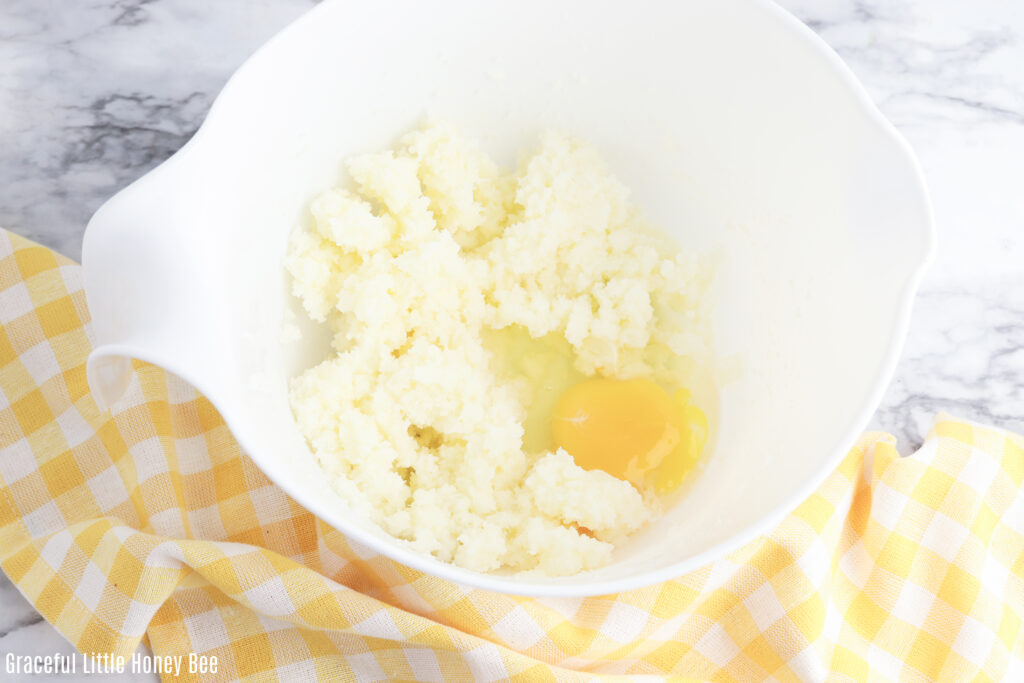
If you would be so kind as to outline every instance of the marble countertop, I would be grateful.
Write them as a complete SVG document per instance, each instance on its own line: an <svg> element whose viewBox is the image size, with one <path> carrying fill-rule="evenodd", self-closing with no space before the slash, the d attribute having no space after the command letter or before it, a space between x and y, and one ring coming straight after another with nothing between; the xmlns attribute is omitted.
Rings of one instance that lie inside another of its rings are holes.
<svg viewBox="0 0 1024 683"><path fill-rule="evenodd" d="M939 234L939 253L922 286L902 360L872 425L896 434L906 451L919 443L934 414L940 411L1024 432L1024 9L1024 3L989 0L938 3L921 0L782 0L782 4L820 34L850 65L886 115L901 131L919 155L931 190ZM88 216L108 197L170 156L197 129L216 93L233 70L251 51L313 4L310 0L207 1L203 0L107 0L72 4L49 0L5 0L0 6L0 224L77 259ZM0 576L0 655L68 653L72 650L5 579Z"/></svg>

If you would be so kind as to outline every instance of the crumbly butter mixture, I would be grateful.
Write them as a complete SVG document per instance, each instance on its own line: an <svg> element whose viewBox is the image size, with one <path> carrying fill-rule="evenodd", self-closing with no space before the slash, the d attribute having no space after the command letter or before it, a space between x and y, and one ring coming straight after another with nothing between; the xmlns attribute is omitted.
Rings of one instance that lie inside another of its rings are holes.
<svg viewBox="0 0 1024 683"><path fill-rule="evenodd" d="M600 470L582 470L565 451L553 450L546 437L524 433L534 405L550 405L552 388L544 376L646 377L675 386L704 347L700 303L704 280L698 260L645 229L622 186L591 147L552 132L544 136L541 148L514 173L504 173L475 146L444 125L432 125L404 136L395 150L353 157L347 164L353 188L324 191L310 206L314 229L295 233L287 260L294 290L312 319L331 325L335 354L292 380L291 401L297 422L339 495L354 509L420 551L473 570L512 569L564 576L607 563L614 546L658 514L658 499ZM543 360L554 356L571 366L568 370ZM524 358L503 358L513 348Z"/></svg>

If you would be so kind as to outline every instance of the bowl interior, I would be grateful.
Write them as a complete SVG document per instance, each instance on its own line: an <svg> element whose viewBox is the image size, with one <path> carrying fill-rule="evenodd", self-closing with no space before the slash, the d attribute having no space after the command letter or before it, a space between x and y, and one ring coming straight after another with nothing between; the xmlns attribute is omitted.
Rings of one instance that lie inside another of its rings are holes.
<svg viewBox="0 0 1024 683"><path fill-rule="evenodd" d="M835 463L875 407L899 347L912 282L931 244L927 205L912 158L832 54L776 7L754 0L695 0L683 3L597 1L489 3L347 2L326 2L258 52L233 78L195 139L176 162L188 180L192 221L181 229L182 244L200 244L213 263L211 289L226 292L225 345L214 350L223 376L202 388L213 399L252 458L299 502L358 541L416 567L483 587L524 593L581 594L638 585L690 567L746 538L800 500ZM597 571L564 579L482 577L413 554L348 511L327 485L293 422L285 393L288 378L325 356L322 332L304 322L306 340L282 345L279 331L290 301L281 262L287 239L313 195L341 180L341 160L354 153L383 149L428 115L449 119L507 165L551 126L593 142L651 220L688 248L706 249L719 260L713 308L719 370L716 444L703 473L668 513L616 552L614 563Z"/></svg>

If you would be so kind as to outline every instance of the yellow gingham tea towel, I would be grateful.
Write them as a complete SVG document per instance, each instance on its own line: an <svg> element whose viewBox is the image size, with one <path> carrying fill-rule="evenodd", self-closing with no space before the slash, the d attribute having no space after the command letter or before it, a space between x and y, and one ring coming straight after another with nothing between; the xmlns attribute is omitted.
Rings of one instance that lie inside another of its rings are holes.
<svg viewBox="0 0 1024 683"><path fill-rule="evenodd" d="M524 599L462 587L409 569L348 541L275 488L239 449L214 408L184 383L151 366L137 363L132 387L111 413L100 413L87 391L84 362L90 347L89 319L78 265L0 230L0 555L4 571L38 610L82 652L129 656L144 638L156 655L217 655L217 680L488 681L598 680L620 676L738 681L905 680L1024 680L1024 438L994 429L940 417L919 452L901 460L889 435L867 434L815 494L796 509L772 534L703 569L646 589L589 599Z"/></svg>

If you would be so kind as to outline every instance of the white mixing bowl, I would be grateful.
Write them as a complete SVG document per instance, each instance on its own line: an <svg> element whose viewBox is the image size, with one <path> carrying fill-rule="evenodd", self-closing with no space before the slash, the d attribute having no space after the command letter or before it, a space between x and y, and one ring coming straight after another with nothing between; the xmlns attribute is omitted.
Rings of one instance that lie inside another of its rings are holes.
<svg viewBox="0 0 1024 683"><path fill-rule="evenodd" d="M864 428L894 370L920 275L933 250L933 230L926 190L912 153L833 52L798 21L763 0L618 1L610 0L447 2L327 0L268 43L234 75L193 140L174 157L106 203L89 223L83 251L86 290L98 344L89 361L89 382L100 401L113 402L125 386L129 356L155 363L189 381L209 397L253 461L297 501L354 540L408 565L461 583L508 593L568 596L606 594L670 578L707 563L770 529L824 480ZM507 164L545 128L555 127L593 142L651 220L688 246L720 255L713 302L716 353L734 361L734 380L720 385L717 443L689 492L667 514L617 550L611 565L564 579L477 574L415 553L350 512L328 485L293 421L286 393L287 379L325 354L320 332L311 328L301 344L280 343L281 324L289 301L282 263L287 237L313 195L340 180L341 160L354 153L383 149L429 114L449 120Z"/></svg>

